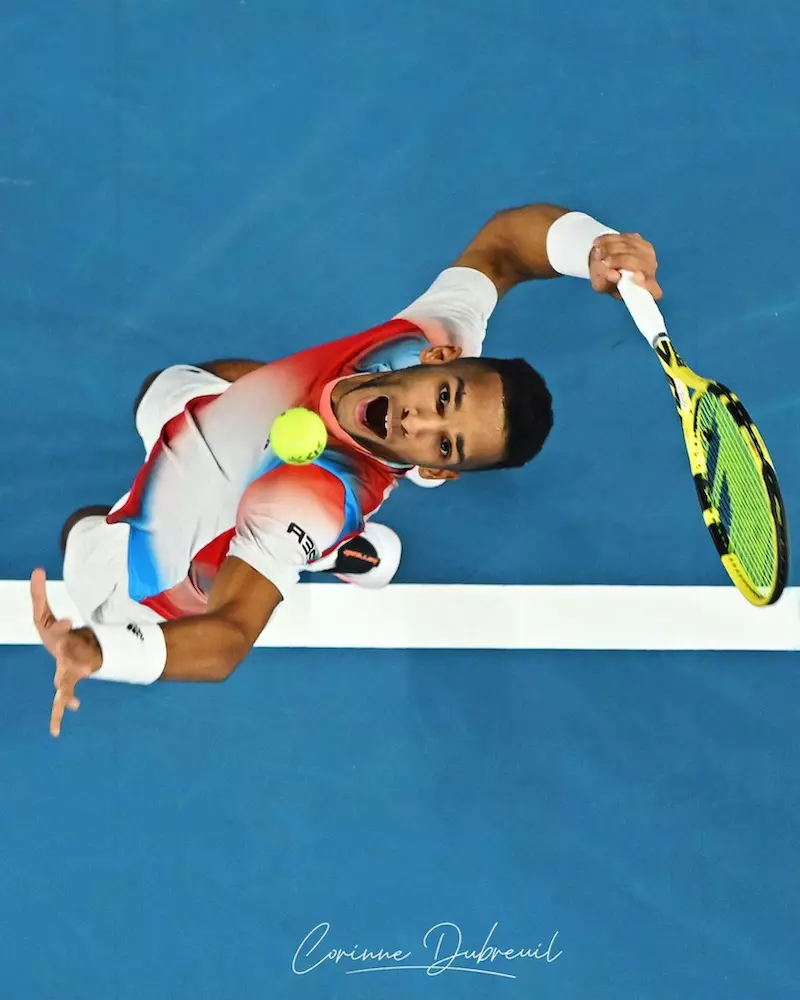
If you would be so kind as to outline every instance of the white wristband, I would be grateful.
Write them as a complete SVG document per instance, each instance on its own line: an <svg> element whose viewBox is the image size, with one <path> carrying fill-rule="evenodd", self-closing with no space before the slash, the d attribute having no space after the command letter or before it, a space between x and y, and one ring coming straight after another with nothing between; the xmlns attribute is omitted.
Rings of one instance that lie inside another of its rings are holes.
<svg viewBox="0 0 800 1000"><path fill-rule="evenodd" d="M97 625L92 627L102 651L102 664L99 670L93 673L91 677L101 680L142 684L151 684L160 677L166 664L167 651L164 633L159 624L139 624L131 622L126 624Z"/></svg>
<svg viewBox="0 0 800 1000"><path fill-rule="evenodd" d="M588 279L590 275L589 270L589 259L594 240L603 235L616 233L617 231L603 225L589 215L579 212L569 212L555 221L548 230L546 241L547 256L552 268L562 275Z"/></svg>

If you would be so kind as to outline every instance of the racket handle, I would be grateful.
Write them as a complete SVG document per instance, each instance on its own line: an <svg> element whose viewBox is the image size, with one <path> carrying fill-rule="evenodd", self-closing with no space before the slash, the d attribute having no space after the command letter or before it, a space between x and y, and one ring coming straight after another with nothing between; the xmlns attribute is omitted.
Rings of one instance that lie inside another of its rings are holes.
<svg viewBox="0 0 800 1000"><path fill-rule="evenodd" d="M620 280L617 287L622 298L639 330L653 348L656 342L667 333L666 326L662 313L652 296L647 290L636 284L632 273L628 271L622 271Z"/></svg>

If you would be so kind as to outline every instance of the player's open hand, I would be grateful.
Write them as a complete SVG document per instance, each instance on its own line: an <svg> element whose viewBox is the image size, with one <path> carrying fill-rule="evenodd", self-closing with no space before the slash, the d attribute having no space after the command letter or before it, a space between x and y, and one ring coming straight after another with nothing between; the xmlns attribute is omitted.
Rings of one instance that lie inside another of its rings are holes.
<svg viewBox="0 0 800 1000"><path fill-rule="evenodd" d="M594 242L590 257L590 278L593 289L602 294L608 294L615 298L621 298L616 287L623 271L633 272L636 283L648 290L655 300L662 299L663 292L656 279L658 263L653 245L637 234L608 234L597 238Z"/></svg>
<svg viewBox="0 0 800 1000"><path fill-rule="evenodd" d="M77 711L81 702L75 695L75 688L78 682L100 668L102 660L99 645L90 629L73 629L69 619L56 619L48 603L46 592L46 576L43 569L35 569L31 578L31 594L34 623L43 646L56 660L54 683L56 692L51 713L50 728L51 736L60 736L61 724L65 710Z"/></svg>

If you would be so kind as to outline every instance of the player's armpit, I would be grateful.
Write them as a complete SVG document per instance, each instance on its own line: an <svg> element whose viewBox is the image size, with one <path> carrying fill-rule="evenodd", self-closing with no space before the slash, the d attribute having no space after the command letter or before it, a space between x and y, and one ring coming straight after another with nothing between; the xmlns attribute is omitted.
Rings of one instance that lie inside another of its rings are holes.
<svg viewBox="0 0 800 1000"><path fill-rule="evenodd" d="M247 655L282 599L281 593L271 582L242 560L228 556L216 577L209 599L208 611L204 614L167 622L162 626L167 646L167 661L161 680L196 681L223 681L231 674Z"/></svg>

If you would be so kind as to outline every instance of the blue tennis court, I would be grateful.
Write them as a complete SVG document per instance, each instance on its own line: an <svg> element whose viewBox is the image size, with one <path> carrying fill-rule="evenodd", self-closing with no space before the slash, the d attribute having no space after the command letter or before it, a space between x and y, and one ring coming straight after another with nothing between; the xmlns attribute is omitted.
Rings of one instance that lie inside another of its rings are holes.
<svg viewBox="0 0 800 1000"><path fill-rule="evenodd" d="M800 262L796 236L797 7L789 3L564 3L547 10L521 1L309 4L306 0L118 0L109 4L28 2L3 11L0 104L0 295L4 324L2 580L24 580L36 564L60 580L59 525L76 506L117 500L142 459L130 409L144 375L167 364L230 356L272 358L380 323L415 298L495 210L535 200L566 204L654 241L673 337L692 366L737 388L769 441L793 524L800 524L800 464L797 460ZM0 997L15 1000L172 998L230 1000L535 997L539 1000L785 1000L797 991L799 684L796 653L260 649L221 687L92 685L57 743L46 733L53 671L43 650L3 645L0 675L0 914L3 930ZM426 584L726 585L702 526L664 381L622 307L569 279L515 290L493 316L486 353L527 356L546 376L555 396L556 430L541 457L523 471L476 476L432 492L403 486L381 515L405 540L400 582ZM435 949L481 951L492 929L491 946L545 956L453 961L474 971L432 968ZM363 951L407 954L418 969L364 974Z"/></svg>

